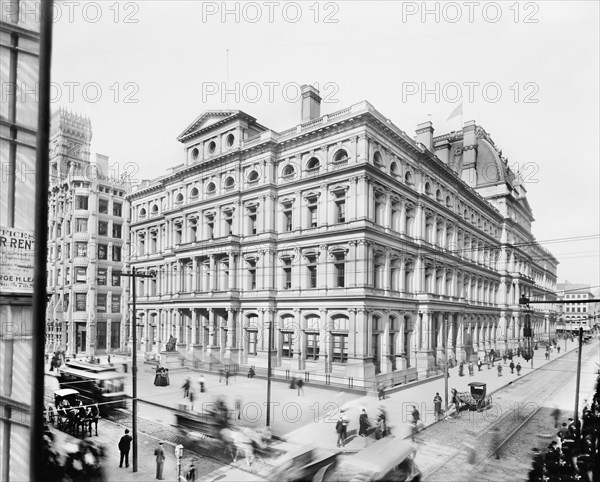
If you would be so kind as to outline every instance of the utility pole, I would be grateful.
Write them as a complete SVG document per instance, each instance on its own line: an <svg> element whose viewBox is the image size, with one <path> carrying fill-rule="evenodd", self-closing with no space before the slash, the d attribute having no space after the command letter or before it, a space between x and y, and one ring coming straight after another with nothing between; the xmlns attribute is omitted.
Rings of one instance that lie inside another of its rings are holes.
<svg viewBox="0 0 600 482"><path fill-rule="evenodd" d="M272 347L273 331L272 320L270 317L269 321L268 332L268 360L267 383L267 403L266 426L270 429L270 414L271 392L271 380L272 364L271 351Z"/></svg>
<svg viewBox="0 0 600 482"><path fill-rule="evenodd" d="M444 319L444 331L443 335L444 351L444 371L445 393L445 413L449 412L448 411L448 353L447 355L448 341L447 337L448 335L448 320L446 316Z"/></svg>
<svg viewBox="0 0 600 482"><path fill-rule="evenodd" d="M582 345L583 333L583 329L581 326L579 329L579 342L577 372L576 385L575 400L574 421L576 428L576 438L577 446L579 446L581 433L579 420L578 419L578 411L579 397L580 383L581 367Z"/></svg>
<svg viewBox="0 0 600 482"><path fill-rule="evenodd" d="M137 472L138 466L137 435L137 323L136 300L136 278L154 278L153 274L149 275L145 274L138 274L135 267L133 267L130 273L121 273L121 277L127 277L131 278L132 288L132 337L133 341L132 354L132 440L133 448L132 452L133 458L133 472Z"/></svg>

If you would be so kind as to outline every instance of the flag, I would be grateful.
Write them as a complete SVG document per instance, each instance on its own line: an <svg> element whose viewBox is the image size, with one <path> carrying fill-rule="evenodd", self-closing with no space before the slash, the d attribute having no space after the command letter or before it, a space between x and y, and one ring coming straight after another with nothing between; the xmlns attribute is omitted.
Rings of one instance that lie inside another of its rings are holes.
<svg viewBox="0 0 600 482"><path fill-rule="evenodd" d="M452 112L448 118L447 120L449 120L455 117L461 115L462 117L462 101Z"/></svg>

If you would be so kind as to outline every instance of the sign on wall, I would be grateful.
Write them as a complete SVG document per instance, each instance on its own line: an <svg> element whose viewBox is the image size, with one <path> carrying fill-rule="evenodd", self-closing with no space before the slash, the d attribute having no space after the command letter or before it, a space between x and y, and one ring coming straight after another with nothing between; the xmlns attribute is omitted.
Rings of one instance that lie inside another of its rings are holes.
<svg viewBox="0 0 600 482"><path fill-rule="evenodd" d="M33 233L19 229L0 227L0 293L33 293L34 263L34 237Z"/></svg>

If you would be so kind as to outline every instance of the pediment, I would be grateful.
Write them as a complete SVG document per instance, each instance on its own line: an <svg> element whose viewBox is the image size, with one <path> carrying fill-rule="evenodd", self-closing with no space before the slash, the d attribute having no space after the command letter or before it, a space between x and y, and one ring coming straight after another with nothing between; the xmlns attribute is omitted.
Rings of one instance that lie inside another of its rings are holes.
<svg viewBox="0 0 600 482"><path fill-rule="evenodd" d="M207 111L202 114L191 123L178 137L180 141L189 136L195 133L203 130L226 119L234 117L242 111L236 110L219 110L217 111Z"/></svg>

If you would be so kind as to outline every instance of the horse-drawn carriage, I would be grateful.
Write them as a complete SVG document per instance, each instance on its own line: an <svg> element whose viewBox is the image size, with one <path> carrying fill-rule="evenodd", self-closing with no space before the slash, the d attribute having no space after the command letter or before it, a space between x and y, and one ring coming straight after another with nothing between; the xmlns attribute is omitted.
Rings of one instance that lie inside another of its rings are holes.
<svg viewBox="0 0 600 482"><path fill-rule="evenodd" d="M472 382L468 384L470 388L470 392L455 392L454 395L457 411L464 409L481 411L492 405L492 395L486 395L486 383L478 382Z"/></svg>
<svg viewBox="0 0 600 482"><path fill-rule="evenodd" d="M89 435L92 436L92 426L95 425L96 436L98 433L97 427L100 416L98 405L86 399L76 389L62 389L54 391L54 406L50 405L46 408L46 422L55 426L60 430L74 435L83 434L89 431Z"/></svg>

